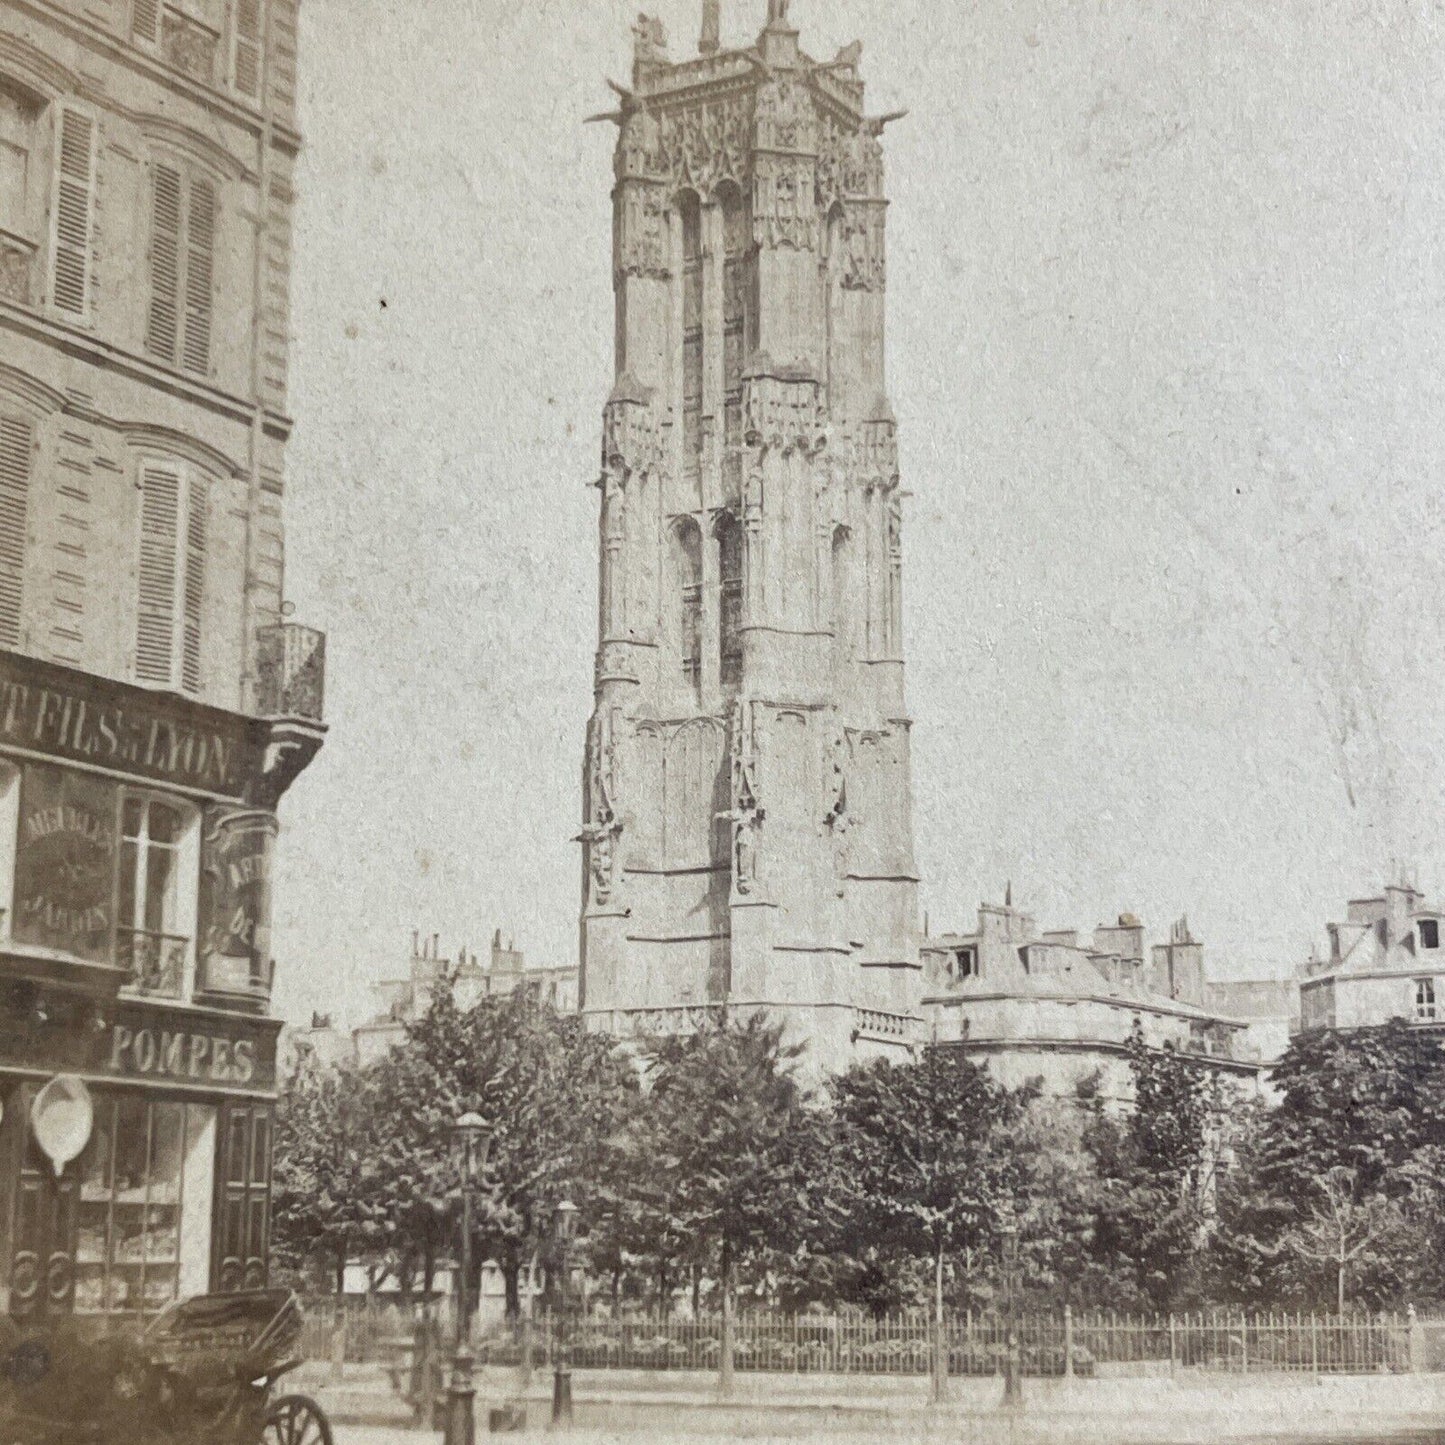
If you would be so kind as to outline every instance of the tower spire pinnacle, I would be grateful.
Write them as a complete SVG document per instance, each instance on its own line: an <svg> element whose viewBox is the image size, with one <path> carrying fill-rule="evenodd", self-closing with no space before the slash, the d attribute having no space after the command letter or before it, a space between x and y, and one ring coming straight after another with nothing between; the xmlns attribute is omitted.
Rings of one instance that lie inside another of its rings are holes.
<svg viewBox="0 0 1445 1445"><path fill-rule="evenodd" d="M720 47L720 20L721 0L703 0L701 32L698 47L700 54L708 55L716 53Z"/></svg>

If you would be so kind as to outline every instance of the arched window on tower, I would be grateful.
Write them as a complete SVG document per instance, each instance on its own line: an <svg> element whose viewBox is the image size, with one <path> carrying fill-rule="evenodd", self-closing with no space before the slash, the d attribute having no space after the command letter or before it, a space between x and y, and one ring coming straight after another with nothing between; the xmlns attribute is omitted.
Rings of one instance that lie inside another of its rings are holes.
<svg viewBox="0 0 1445 1445"><path fill-rule="evenodd" d="M724 438L730 461L742 444L741 426L742 374L746 356L756 348L755 268L753 264L751 224L747 202L740 188L730 180L718 186L714 195L722 216L723 242L723 352Z"/></svg>
<svg viewBox="0 0 1445 1445"><path fill-rule="evenodd" d="M702 440L701 419L703 392L703 284L701 210L697 194L689 191L680 194L677 202L681 219L682 245L683 449L685 474L693 479L698 475Z"/></svg>
<svg viewBox="0 0 1445 1445"><path fill-rule="evenodd" d="M725 511L719 516L715 529L718 546L720 590L719 601L719 673L722 686L735 688L741 682L742 666L742 558L741 531L734 514Z"/></svg>
<svg viewBox="0 0 1445 1445"><path fill-rule="evenodd" d="M673 581L673 615L676 621L678 646L682 678L695 690L700 686L701 663L701 533L696 520L685 516L673 527L671 545Z"/></svg>

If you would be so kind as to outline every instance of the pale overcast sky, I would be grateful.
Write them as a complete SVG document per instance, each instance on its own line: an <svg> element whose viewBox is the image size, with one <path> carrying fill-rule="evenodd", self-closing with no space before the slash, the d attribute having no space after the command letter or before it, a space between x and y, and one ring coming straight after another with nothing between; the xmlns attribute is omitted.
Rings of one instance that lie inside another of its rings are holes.
<svg viewBox="0 0 1445 1445"><path fill-rule="evenodd" d="M1398 858L1431 893L1445 893L1442 402L1445 385L1445 9L1439 0L793 0L792 15L815 57L861 37L871 111L911 110L890 130L890 378L909 502L904 573L918 857L932 928L970 927L978 901L1013 890L1045 927L1089 927L1132 909L1159 935L1184 911L1220 971L1283 970ZM412 927L481 949L498 926L537 960L575 957L580 763L595 638L595 495L600 409L611 384L610 126L581 123L612 102L603 78L627 79L635 4L609 0L302 0L304 159L296 256L288 585L299 619L327 629L329 742L285 804L277 905L278 1007L366 1013L365 983L403 966ZM694 50L700 0L654 0L677 56ZM765 0L723 0L725 40L741 42L762 26Z"/></svg>

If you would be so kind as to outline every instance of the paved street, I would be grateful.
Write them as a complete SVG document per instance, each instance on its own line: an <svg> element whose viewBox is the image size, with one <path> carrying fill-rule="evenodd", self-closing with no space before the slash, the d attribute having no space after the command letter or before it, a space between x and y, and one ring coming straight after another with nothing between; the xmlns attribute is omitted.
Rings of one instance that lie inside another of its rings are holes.
<svg viewBox="0 0 1445 1445"><path fill-rule="evenodd" d="M682 1434L659 1427L642 1433L634 1427L599 1429L578 1428L566 1433L570 1445L621 1445L648 1437L659 1441L686 1440L691 1445L718 1445L741 1438L763 1445L805 1438L819 1445L830 1439L854 1442L866 1439L888 1439L902 1441L968 1441L980 1445L1006 1445L1011 1439L1048 1442L1061 1437L1048 1435L1041 1420L1035 1429L1024 1427L1014 1432L1000 1422L980 1422L977 1433L960 1434L955 1424L921 1432L914 1421L901 1422L896 1433L880 1434L874 1426L863 1434L854 1429L821 1428L802 1435L773 1433L742 1436L730 1431ZM1290 1436L1234 1437L1233 1445L1445 1445L1445 1428L1385 1433L1303 1434ZM434 1445L441 1437L426 1433L368 1427L342 1427L337 1430L335 1445ZM1113 1445L1119 1436L1100 1427L1097 1433L1067 1437L1081 1445ZM513 1438L528 1439L552 1433L540 1427ZM1198 1435L1192 1438L1201 1442L1219 1440L1217 1436ZM1187 1437L1172 1436L1159 1438L1170 1442Z"/></svg>

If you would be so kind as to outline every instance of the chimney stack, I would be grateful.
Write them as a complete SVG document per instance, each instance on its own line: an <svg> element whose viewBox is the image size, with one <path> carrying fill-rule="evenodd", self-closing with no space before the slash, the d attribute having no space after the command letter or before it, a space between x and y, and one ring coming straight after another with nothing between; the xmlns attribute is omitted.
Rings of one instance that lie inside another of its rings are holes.
<svg viewBox="0 0 1445 1445"><path fill-rule="evenodd" d="M701 33L698 48L700 54L709 55L716 53L720 47L720 16L721 0L703 0Z"/></svg>

